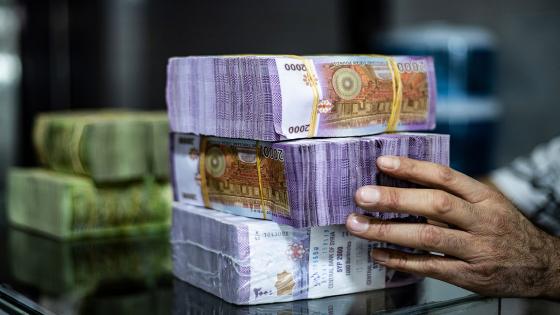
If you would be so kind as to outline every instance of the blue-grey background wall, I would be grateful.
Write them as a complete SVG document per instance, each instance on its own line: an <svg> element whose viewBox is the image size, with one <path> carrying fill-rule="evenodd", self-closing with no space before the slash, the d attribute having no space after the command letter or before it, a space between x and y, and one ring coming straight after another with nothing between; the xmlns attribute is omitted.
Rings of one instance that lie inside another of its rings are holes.
<svg viewBox="0 0 560 315"><path fill-rule="evenodd" d="M390 18L386 28L401 28L425 23L431 21L442 21L454 24L479 26L487 29L495 35L498 52L497 91L503 110L497 134L495 159L498 166L508 162L520 155L527 154L534 146L560 134L560 1L548 0L525 1L521 0L481 0L459 1L431 0L416 1L412 0L394 0L389 3Z"/></svg>

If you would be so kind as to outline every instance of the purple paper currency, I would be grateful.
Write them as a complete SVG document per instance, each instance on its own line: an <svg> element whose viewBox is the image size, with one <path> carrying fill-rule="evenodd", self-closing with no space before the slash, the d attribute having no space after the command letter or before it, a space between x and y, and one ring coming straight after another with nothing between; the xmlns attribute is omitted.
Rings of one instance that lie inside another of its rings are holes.
<svg viewBox="0 0 560 315"><path fill-rule="evenodd" d="M356 206L353 196L359 187L372 184L399 187L415 187L410 183L392 178L378 172L376 166L376 158L383 155L394 155L449 165L449 136L438 134L403 133L358 137L318 139L307 139L277 142L263 142L248 140L220 138L175 133L171 135L172 155L172 176L175 201L210 208L248 217L263 218L298 228L344 224L348 215L355 212L385 219L410 217L409 215L383 212L367 212Z"/></svg>
<svg viewBox="0 0 560 315"><path fill-rule="evenodd" d="M168 63L167 100L171 131L189 133L267 141L315 137L334 137L367 135L391 131L429 130L435 128L435 73L431 57L357 55L337 56L281 56L207 56L171 58Z"/></svg>
<svg viewBox="0 0 560 315"><path fill-rule="evenodd" d="M330 296L405 285L418 281L420 278L402 273L398 274L374 262L369 254L373 248L388 247L385 243L369 241L352 236L341 225L303 229L298 229L268 221L242 217L194 206L174 204L171 238L173 261L173 272L178 278L217 296L231 303L240 304L260 304Z"/></svg>

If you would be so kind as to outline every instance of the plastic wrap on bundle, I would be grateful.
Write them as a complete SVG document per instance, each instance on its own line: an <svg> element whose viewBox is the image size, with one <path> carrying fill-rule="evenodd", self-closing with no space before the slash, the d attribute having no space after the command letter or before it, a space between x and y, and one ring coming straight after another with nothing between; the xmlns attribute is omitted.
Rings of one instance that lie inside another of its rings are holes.
<svg viewBox="0 0 560 315"><path fill-rule="evenodd" d="M298 229L268 221L242 217L188 205L174 204L171 237L174 273L178 278L234 304L259 304L318 298L400 286L416 282L421 278L414 276L395 272L376 263L370 256L371 249L388 247L386 243L364 240L351 235L342 225Z"/></svg>

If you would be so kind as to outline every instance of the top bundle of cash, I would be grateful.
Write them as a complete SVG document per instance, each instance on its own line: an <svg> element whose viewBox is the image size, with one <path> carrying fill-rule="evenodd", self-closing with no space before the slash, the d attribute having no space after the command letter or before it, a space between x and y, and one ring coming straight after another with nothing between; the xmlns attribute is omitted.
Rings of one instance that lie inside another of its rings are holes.
<svg viewBox="0 0 560 315"><path fill-rule="evenodd" d="M323 56L279 56L207 56L171 58L168 64L167 95L168 110L172 132L179 132L268 141L314 137L334 137L366 135L390 131L428 130L435 128L435 74L432 59L428 57L359 55Z"/></svg>
<svg viewBox="0 0 560 315"><path fill-rule="evenodd" d="M34 128L34 144L41 163L53 170L87 176L99 183L137 180L149 175L164 179L168 177L168 122L165 112L110 111L75 112L63 112L42 114L37 118Z"/></svg>

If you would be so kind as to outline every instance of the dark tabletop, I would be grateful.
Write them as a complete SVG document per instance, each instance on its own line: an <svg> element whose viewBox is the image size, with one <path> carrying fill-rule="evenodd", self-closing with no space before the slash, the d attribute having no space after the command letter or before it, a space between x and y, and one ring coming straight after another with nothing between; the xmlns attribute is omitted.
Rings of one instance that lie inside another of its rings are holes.
<svg viewBox="0 0 560 315"><path fill-rule="evenodd" d="M554 313L559 304L545 301L512 299L508 300L481 297L460 288L432 279L426 279L419 283L395 289L382 290L310 300L254 306L235 306L175 278L171 274L171 255L167 234L124 239L112 239L69 241L60 241L14 227L0 226L0 314L22 310L29 313L51 312L57 314L368 314L381 313L387 311L392 313L441 314L495 314L517 312L521 314L534 311Z"/></svg>

